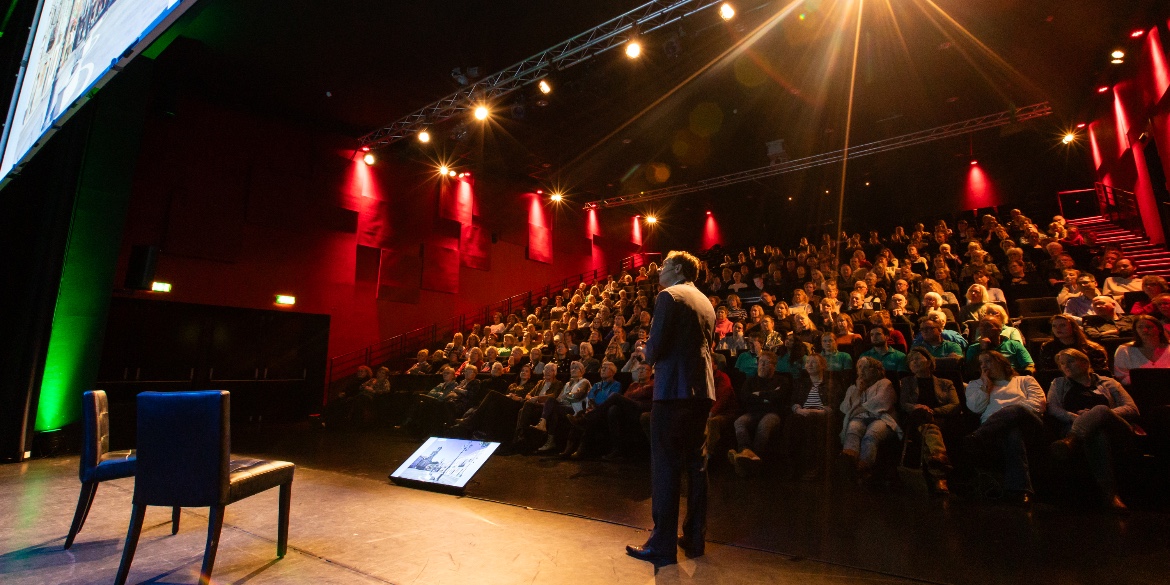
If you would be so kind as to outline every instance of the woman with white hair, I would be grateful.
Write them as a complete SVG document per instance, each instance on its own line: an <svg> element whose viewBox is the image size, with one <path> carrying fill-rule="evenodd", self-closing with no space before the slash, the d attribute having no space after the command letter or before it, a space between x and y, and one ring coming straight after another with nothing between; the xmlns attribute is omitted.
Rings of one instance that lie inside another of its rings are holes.
<svg viewBox="0 0 1170 585"><path fill-rule="evenodd" d="M968 287L965 296L967 302L960 310L956 318L958 323L977 320L977 316L980 310L985 306L990 303L990 297L986 287L979 284L973 284Z"/></svg>
<svg viewBox="0 0 1170 585"><path fill-rule="evenodd" d="M885 370L880 361L871 357L860 357L857 362L857 381L847 391L840 408L845 417L840 436L844 447L840 454L845 464L856 471L860 480L868 480L872 474L879 446L885 439L895 433L901 439L902 431L894 417L897 397L893 384L885 377Z"/></svg>
<svg viewBox="0 0 1170 585"><path fill-rule="evenodd" d="M957 322L954 314L947 308L943 307L943 298L939 292L931 291L924 293L922 301L922 312L926 313L937 310L942 312L945 316L947 322L952 323Z"/></svg>

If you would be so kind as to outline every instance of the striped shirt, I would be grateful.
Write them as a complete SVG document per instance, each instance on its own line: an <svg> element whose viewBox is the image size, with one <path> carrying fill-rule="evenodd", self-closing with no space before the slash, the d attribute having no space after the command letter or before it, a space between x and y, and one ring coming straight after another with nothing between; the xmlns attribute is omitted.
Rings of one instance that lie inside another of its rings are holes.
<svg viewBox="0 0 1170 585"><path fill-rule="evenodd" d="M813 383L806 399L803 405L803 408L813 410L825 409L821 396L820 389L824 382L819 383Z"/></svg>

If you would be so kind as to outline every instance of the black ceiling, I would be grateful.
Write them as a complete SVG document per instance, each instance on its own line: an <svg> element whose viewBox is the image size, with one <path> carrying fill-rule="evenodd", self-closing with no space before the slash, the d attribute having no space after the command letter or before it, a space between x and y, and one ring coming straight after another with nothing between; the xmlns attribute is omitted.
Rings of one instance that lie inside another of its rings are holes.
<svg viewBox="0 0 1170 585"><path fill-rule="evenodd" d="M794 158L841 148L844 132L857 0L805 0L740 55L712 60L758 25L788 7L785 1L738 0L739 16L729 24L710 9L649 35L645 57L633 63L616 50L550 77L555 89L546 106L538 106L535 87L508 96L484 131L472 122L470 135L462 142L449 138L455 121L437 127L431 149L460 155L483 172L515 177L531 174L573 190L582 200L697 179L767 164L764 142L782 137ZM371 1L367 0L202 0L176 47L200 47L182 65L214 97L347 133L355 138L458 89L450 70L475 66L491 73L641 4L640 0ZM1052 102L1057 114L1040 126L1054 132L1087 116L1095 85L1123 69L1107 62L1111 49L1133 47L1127 33L1165 21L1167 3L1154 0L933 0L866 0L857 68L852 144L889 137L1045 100ZM388 147L422 159L429 153L408 141ZM669 57L662 44L673 36L682 51ZM524 117L513 116L512 105L523 101Z"/></svg>

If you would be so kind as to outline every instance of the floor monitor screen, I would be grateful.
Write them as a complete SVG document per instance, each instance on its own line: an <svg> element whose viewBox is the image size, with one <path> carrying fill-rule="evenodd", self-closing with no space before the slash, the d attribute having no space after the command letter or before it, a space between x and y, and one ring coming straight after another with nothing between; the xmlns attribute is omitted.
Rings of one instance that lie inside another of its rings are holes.
<svg viewBox="0 0 1170 585"><path fill-rule="evenodd" d="M431 437L420 447L399 467L389 477L397 483L418 484L428 484L450 488L462 489L498 447L501 443L435 437Z"/></svg>

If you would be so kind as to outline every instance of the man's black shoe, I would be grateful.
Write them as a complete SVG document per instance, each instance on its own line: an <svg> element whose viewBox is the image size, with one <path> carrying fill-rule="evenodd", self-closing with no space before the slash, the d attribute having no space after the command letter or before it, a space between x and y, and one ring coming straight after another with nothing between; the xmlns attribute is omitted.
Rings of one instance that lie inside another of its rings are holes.
<svg viewBox="0 0 1170 585"><path fill-rule="evenodd" d="M626 549L627 555L639 560L650 562L656 566L668 565L677 563L677 556L672 550L669 554L646 546L627 545Z"/></svg>
<svg viewBox="0 0 1170 585"><path fill-rule="evenodd" d="M681 548L684 554L688 558L695 558L703 556L705 553L705 543L701 541L696 544L691 543L690 539L686 538L681 534L678 537L678 547Z"/></svg>

